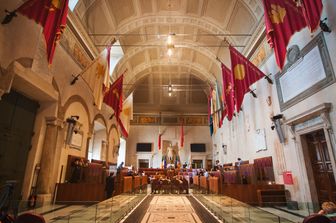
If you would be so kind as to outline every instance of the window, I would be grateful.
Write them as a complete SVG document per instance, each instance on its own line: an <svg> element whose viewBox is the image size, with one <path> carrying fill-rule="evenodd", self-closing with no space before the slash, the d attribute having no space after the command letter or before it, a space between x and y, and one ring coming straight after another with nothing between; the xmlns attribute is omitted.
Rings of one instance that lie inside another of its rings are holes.
<svg viewBox="0 0 336 223"><path fill-rule="evenodd" d="M110 57L110 75L111 77L116 66L119 61L124 55L123 51L120 45L120 42L118 41L116 41L111 48Z"/></svg>
<svg viewBox="0 0 336 223"><path fill-rule="evenodd" d="M194 144L190 144L191 148L191 152L206 152L206 148L205 144L197 143L192 143Z"/></svg>
<svg viewBox="0 0 336 223"><path fill-rule="evenodd" d="M151 152L152 150L152 143L137 143L136 150L138 152Z"/></svg>
<svg viewBox="0 0 336 223"><path fill-rule="evenodd" d="M68 5L70 10L73 11L75 7L78 2L78 0L69 0L69 4Z"/></svg>

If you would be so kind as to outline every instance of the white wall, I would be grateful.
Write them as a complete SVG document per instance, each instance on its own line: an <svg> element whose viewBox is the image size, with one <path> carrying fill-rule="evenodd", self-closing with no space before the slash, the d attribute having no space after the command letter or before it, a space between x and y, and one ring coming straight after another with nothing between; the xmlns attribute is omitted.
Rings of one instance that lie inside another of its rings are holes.
<svg viewBox="0 0 336 223"><path fill-rule="evenodd" d="M158 147L158 141L159 127L162 134L161 140L167 140L172 142L172 146L178 144L180 148L180 126L140 126L132 125L130 129L130 133L127 140L126 153L126 165L130 166L131 165L137 167L137 159L151 159L152 155L153 155L153 160L150 160L150 164L154 168L158 168L161 166L162 154L162 148L159 152ZM190 160L190 143L202 143L206 144L206 152L203 156L209 155L211 158L212 150L212 142L209 131L209 127L205 126L184 126L184 148L179 150L180 159L182 164L186 162L189 164ZM136 143L153 143L153 154L142 154L137 156L136 151Z"/></svg>
<svg viewBox="0 0 336 223"><path fill-rule="evenodd" d="M225 121L223 126L213 137L213 141L215 145L214 154L215 159L219 159L222 163L235 162L238 156L245 160L250 160L250 162L259 157L272 156L275 170L276 183L284 183L281 174L283 169L292 171L294 179L294 186L286 186L291 193L293 200L302 201L307 201L306 195L305 184L303 180L303 165L300 161L295 143L291 137L288 127L284 126L285 136L287 140L285 144L280 144L275 131L270 130L272 124L270 117L277 114L282 113L287 120L314 107L322 103L331 103L334 108L336 105L336 100L335 96L336 90L336 84L331 85L282 112L280 110L277 92L275 84L271 86L264 80L259 80L256 85L256 93L259 98L254 98L249 94L245 95L243 106L243 110L238 117L234 117L232 122ZM335 21L330 20L330 18L335 18L336 8L336 0L332 1L324 1L325 6L322 18L328 17L328 24L333 28L333 33L324 33L325 38L330 56L333 65L334 73L336 70L336 44ZM306 29L299 33L295 34L288 46L296 44L302 49L308 43L318 34L320 30L312 34ZM266 137L267 150L256 152L254 140L255 136L255 131L260 128L265 129ZM273 80L275 74L279 71L275 63L274 55L272 55L260 69L266 74L272 73ZM333 108L330 113L330 118L332 122L332 128L336 130L336 112ZM270 106L265 102L269 95L273 101ZM225 156L222 148L222 144L227 145L227 153Z"/></svg>
<svg viewBox="0 0 336 223"><path fill-rule="evenodd" d="M106 156L106 151L102 151L102 142L105 141L106 143L106 130L104 129L97 131L94 132L92 147L93 154L92 159L99 160L105 160ZM105 154L103 154L104 152L105 152Z"/></svg>

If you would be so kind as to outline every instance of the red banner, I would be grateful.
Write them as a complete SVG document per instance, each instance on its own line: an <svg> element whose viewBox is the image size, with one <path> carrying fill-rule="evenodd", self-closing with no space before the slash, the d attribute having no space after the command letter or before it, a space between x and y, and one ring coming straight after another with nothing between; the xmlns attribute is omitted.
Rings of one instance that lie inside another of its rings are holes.
<svg viewBox="0 0 336 223"><path fill-rule="evenodd" d="M235 102L234 95L234 81L232 73L222 62L221 65L222 70L223 90L223 95L224 107L223 112L225 109L225 114L226 114L229 121L231 121L234 113Z"/></svg>
<svg viewBox="0 0 336 223"><path fill-rule="evenodd" d="M16 10L23 15L28 17L28 18L32 19L38 23L43 26L43 31L46 43L48 63L51 65L57 42L60 40L60 37L63 32L66 25L66 20L68 12L68 0L28 0Z"/></svg>
<svg viewBox="0 0 336 223"><path fill-rule="evenodd" d="M228 48L230 49L231 63L232 68L231 69L234 80L234 87L236 107L236 111L239 112L242 104L245 93L249 92L250 91L249 87L254 83L265 76L265 74L261 71L253 64L246 58L241 54L234 48L231 46Z"/></svg>
<svg viewBox="0 0 336 223"><path fill-rule="evenodd" d="M105 104L109 105L114 110L117 121L119 121L119 117L122 110L123 100L122 92L123 84L123 75L121 75L110 87L108 91L105 95L103 100Z"/></svg>
<svg viewBox="0 0 336 223"><path fill-rule="evenodd" d="M183 148L184 144L184 127L182 122L181 124L181 134L180 138L181 136L180 141L180 147Z"/></svg>
<svg viewBox="0 0 336 223"><path fill-rule="evenodd" d="M162 134L159 133L158 140L158 150L162 149L161 148L161 138Z"/></svg>
<svg viewBox="0 0 336 223"><path fill-rule="evenodd" d="M319 26L321 16L323 7L322 0L302 0L303 12L306 22L311 32L315 31Z"/></svg>
<svg viewBox="0 0 336 223"><path fill-rule="evenodd" d="M273 49L274 47L274 52L276 59L276 61L280 69L282 69L284 65L287 51L286 49L291 37L294 33L303 29L306 25L305 19L302 12L302 7L296 5L296 3L292 0L263 0L264 10L264 14L267 37L268 42Z"/></svg>

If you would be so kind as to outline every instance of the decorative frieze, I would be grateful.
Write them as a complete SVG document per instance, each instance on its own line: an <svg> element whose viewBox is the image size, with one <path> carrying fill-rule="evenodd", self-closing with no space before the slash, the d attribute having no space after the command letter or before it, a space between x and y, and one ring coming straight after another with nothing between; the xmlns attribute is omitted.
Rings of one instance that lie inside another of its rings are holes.
<svg viewBox="0 0 336 223"><path fill-rule="evenodd" d="M148 114L149 115L144 114L138 115L140 114L134 114L133 119L131 122L131 125L173 125L173 126L177 125L181 125L182 122L185 126L208 126L208 119L207 115L168 115L164 116L164 115L160 116L159 114L152 114L154 115Z"/></svg>

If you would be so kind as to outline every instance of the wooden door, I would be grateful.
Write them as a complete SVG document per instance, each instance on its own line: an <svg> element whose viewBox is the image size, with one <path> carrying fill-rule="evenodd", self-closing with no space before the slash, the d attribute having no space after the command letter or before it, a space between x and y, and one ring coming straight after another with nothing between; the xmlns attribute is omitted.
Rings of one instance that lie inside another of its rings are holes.
<svg viewBox="0 0 336 223"><path fill-rule="evenodd" d="M331 159L328 149L323 129L316 132L308 134L306 136L310 158L310 161L312 166L315 183L318 197L320 204L326 201L336 201L336 185L334 175L332 168Z"/></svg>
<svg viewBox="0 0 336 223"><path fill-rule="evenodd" d="M17 181L15 188L15 195L17 199L20 194L25 172L28 153L31 147L31 142L36 113L38 107L37 103L16 92L12 92L9 94L5 94L0 101L0 187L7 181L12 180Z"/></svg>

